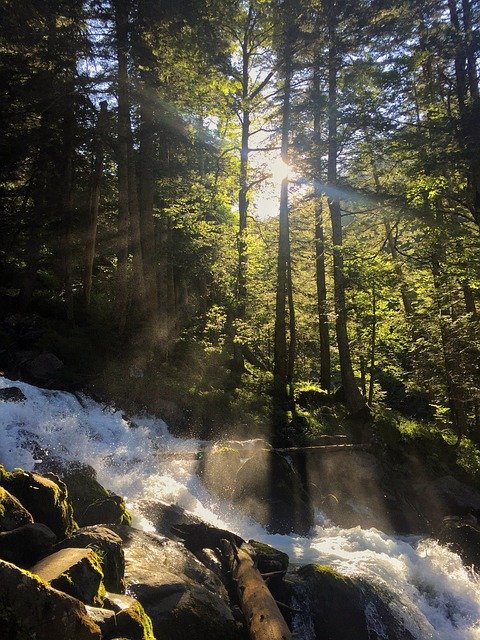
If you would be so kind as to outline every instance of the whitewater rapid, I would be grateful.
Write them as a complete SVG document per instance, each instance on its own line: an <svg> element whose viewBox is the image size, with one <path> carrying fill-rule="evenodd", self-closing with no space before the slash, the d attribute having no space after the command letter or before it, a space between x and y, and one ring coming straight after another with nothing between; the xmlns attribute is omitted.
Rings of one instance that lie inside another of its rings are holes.
<svg viewBox="0 0 480 640"><path fill-rule="evenodd" d="M316 562L329 564L347 575L364 577L393 595L390 606L396 616L417 640L480 640L480 581L473 568L465 567L458 556L431 540L391 537L375 529L340 529L318 513L315 530L310 538L268 534L261 526L206 491L195 473L196 460L167 457L166 452L198 452L204 443L197 440L176 438L169 433L167 425L161 420L147 416L137 416L128 421L120 411L97 403L89 398L58 391L43 390L24 383L0 377L0 388L16 386L25 394L26 401L18 403L0 401L0 462L9 469L18 468L32 470L45 454L73 461L77 460L94 466L102 484L125 498L134 515L134 525L150 531L154 528L140 513L139 504L145 500L160 500L177 504L212 524L233 531L244 538L264 541L288 553L293 564Z"/></svg>

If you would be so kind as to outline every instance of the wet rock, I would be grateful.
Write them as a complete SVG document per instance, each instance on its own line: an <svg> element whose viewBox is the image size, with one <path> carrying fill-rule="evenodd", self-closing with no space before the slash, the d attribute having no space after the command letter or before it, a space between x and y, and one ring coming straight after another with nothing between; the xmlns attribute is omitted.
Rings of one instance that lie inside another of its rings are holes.
<svg viewBox="0 0 480 640"><path fill-rule="evenodd" d="M113 593L107 591L105 595L104 602L104 607L116 613L123 610L131 607L135 604L136 600L131 596L124 594Z"/></svg>
<svg viewBox="0 0 480 640"><path fill-rule="evenodd" d="M69 535L77 528L73 518L72 508L67 496L67 490L65 485L58 477L52 476L48 477L33 473L28 473L20 470L10 473L0 466L0 485L16 497L31 514L35 522L39 522L48 526L61 540Z"/></svg>
<svg viewBox="0 0 480 640"><path fill-rule="evenodd" d="M235 489L235 477L242 464L242 459L240 451L232 446L228 445L220 446L217 445L203 452L203 456L200 460L197 472L206 488L213 493L224 499L230 499Z"/></svg>
<svg viewBox="0 0 480 640"><path fill-rule="evenodd" d="M445 476L435 480L423 483L418 483L413 487L415 504L425 515L430 524L433 531L438 530L442 525L443 519L448 516L457 516L461 518L471 513L476 516L480 516L480 492L450 476Z"/></svg>
<svg viewBox="0 0 480 640"><path fill-rule="evenodd" d="M33 517L23 506L17 498L16 498L4 488L0 486L0 532L9 531L26 524L33 523Z"/></svg>
<svg viewBox="0 0 480 640"><path fill-rule="evenodd" d="M102 581L103 575L97 554L91 549L67 548L48 556L32 567L30 571L49 583L54 588L64 592L90 605L102 605L105 589Z"/></svg>
<svg viewBox="0 0 480 640"><path fill-rule="evenodd" d="M466 565L474 565L477 570L480 566L480 528L475 517L466 518L454 517L444 518L438 537L440 543L448 546L453 551L458 554Z"/></svg>
<svg viewBox="0 0 480 640"><path fill-rule="evenodd" d="M124 584L123 579L125 567L125 560L121 537L106 527L95 525L77 530L74 534L57 545L55 551L67 548L91 548L98 552L103 573L103 579L105 587L108 591L121 593L124 589Z"/></svg>
<svg viewBox="0 0 480 640"><path fill-rule="evenodd" d="M0 401L18 403L26 401L26 397L22 391L17 387L9 387L7 388L0 389Z"/></svg>
<svg viewBox="0 0 480 640"><path fill-rule="evenodd" d="M46 526L40 523L33 523L24 525L16 529L6 532L0 533L0 558L8 562L11 562L22 568L28 568L50 553L57 539L56 535Z"/></svg>
<svg viewBox="0 0 480 640"><path fill-rule="evenodd" d="M41 385L48 385L54 382L65 365L57 356L52 353L41 353L23 363L22 370L24 377L35 384Z"/></svg>
<svg viewBox="0 0 480 640"><path fill-rule="evenodd" d="M237 474L233 501L243 510L257 521L266 527L269 532L285 534L295 532L301 535L307 535L313 523L313 508L309 497L304 488L304 484L300 477L286 459L275 452L262 450L245 462Z"/></svg>
<svg viewBox="0 0 480 640"><path fill-rule="evenodd" d="M285 553L276 549L270 545L253 540L249 540L248 543L253 552L252 554L255 560L255 564L257 568L262 574L274 572L285 572L289 566L289 556Z"/></svg>
<svg viewBox="0 0 480 640"><path fill-rule="evenodd" d="M101 640L100 628L89 618L84 605L79 601L52 588L36 577L12 564L0 560L0 614L1 624L0 633L2 638L13 640L32 638L39 640L63 640L70 638L77 640Z"/></svg>
<svg viewBox="0 0 480 640"><path fill-rule="evenodd" d="M155 640L153 633L151 619L147 615L139 602L132 598L131 599L130 605L117 612L111 610L91 607L87 606L87 611L91 619L100 627L102 634L102 640L108 640L121 637L131 640Z"/></svg>
<svg viewBox="0 0 480 640"><path fill-rule="evenodd" d="M123 538L126 561L125 577L127 594L135 597L143 606L146 612L152 619L154 635L159 640L182 640L189 638L205 636L215 640L229 640L237 637L237 628L231 611L227 603L228 599L225 589L219 578L200 563L194 555L178 543L158 535L147 533L123 526L118 526L113 529Z"/></svg>
<svg viewBox="0 0 480 640"><path fill-rule="evenodd" d="M104 488L96 479L96 472L92 467L80 463L77 463L65 466L58 471L66 485L72 505L75 519L81 527L98 524L130 524L131 516L127 509L123 498Z"/></svg>
<svg viewBox="0 0 480 640"><path fill-rule="evenodd" d="M196 554L206 548L214 550L219 547L221 538L233 541L238 547L245 541L237 535L204 522L199 518L177 506L159 501L144 501L138 505L141 511L153 524L158 533L182 542L189 550Z"/></svg>
<svg viewBox="0 0 480 640"><path fill-rule="evenodd" d="M298 628L307 627L314 630L315 637L333 640L344 640L352 638L358 640L415 640L411 634L390 612L388 600L390 594L383 594L383 598L371 585L360 579L353 579L343 575L324 565L312 564L301 568L291 584L292 592L292 609L297 611L294 623Z"/></svg>

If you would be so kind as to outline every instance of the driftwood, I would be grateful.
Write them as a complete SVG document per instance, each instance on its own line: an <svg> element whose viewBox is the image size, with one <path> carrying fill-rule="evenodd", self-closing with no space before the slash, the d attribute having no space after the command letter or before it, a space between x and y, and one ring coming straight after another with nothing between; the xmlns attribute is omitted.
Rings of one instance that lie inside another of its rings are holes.
<svg viewBox="0 0 480 640"><path fill-rule="evenodd" d="M259 572L255 566L252 558L249 553L226 540L221 540L221 549L224 557L229 566L233 579L236 584L237 593L246 622L249 634L251 640L292 640L292 635L279 609L277 604Z"/></svg>

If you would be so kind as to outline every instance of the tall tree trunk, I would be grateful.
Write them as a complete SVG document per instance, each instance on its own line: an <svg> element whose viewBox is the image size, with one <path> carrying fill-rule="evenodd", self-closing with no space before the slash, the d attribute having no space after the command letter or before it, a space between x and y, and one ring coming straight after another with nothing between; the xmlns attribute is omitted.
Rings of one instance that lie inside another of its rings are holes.
<svg viewBox="0 0 480 640"><path fill-rule="evenodd" d="M83 300L86 308L90 307L92 289L93 269L95 257L96 241L102 177L104 160L104 137L107 115L107 102L103 100L100 104L100 110L98 118L93 147L93 157L92 170L90 182L90 193L85 246L85 259L83 285Z"/></svg>
<svg viewBox="0 0 480 640"><path fill-rule="evenodd" d="M361 416L367 418L369 414L365 399L358 387L354 376L347 330L347 317L344 268L342 248L343 242L341 212L340 203L337 192L338 121L337 92L338 56L336 3L332 1L329 5L327 18L328 22L329 49L328 56L328 105L329 109L328 126L328 150L327 181L330 192L328 201L332 227L334 274L334 284L337 342L339 354L341 379L346 403L352 415Z"/></svg>
<svg viewBox="0 0 480 640"><path fill-rule="evenodd" d="M116 46L118 70L118 131L117 154L118 206L117 261L116 315L119 329L121 332L125 329L127 317L128 291L129 224L129 161L128 156L130 120L129 109L127 57L128 45L128 5L126 0L114 0L116 28Z"/></svg>
<svg viewBox="0 0 480 640"><path fill-rule="evenodd" d="M287 345L287 332L286 311L290 255L289 224L289 212L288 191L289 185L288 176L282 180L280 198L278 252L274 344L273 400L274 416L274 422L279 430L286 426L287 418L287 412L290 407L287 387L289 367ZM284 78L283 89L282 120L281 155L283 162L288 163L291 99L291 85L292 63L291 38L290 28L285 22L285 38L283 54L283 74Z"/></svg>
<svg viewBox="0 0 480 640"><path fill-rule="evenodd" d="M331 388L331 369L330 346L326 276L325 255L325 242L323 220L323 203L322 199L323 191L322 187L323 177L323 171L320 146L321 142L321 117L319 60L316 60L313 78L313 89L315 98L314 107L314 137L315 171L314 182L315 204L315 255L316 275L317 305L320 345L320 386L328 392Z"/></svg>

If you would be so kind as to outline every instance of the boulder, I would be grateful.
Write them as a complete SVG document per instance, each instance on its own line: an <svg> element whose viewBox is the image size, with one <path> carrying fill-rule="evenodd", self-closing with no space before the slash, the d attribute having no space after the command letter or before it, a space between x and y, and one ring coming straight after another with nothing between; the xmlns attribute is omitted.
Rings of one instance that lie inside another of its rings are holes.
<svg viewBox="0 0 480 640"><path fill-rule="evenodd" d="M124 608L117 612L111 610L91 607L87 606L87 611L91 619L100 627L102 634L102 640L108 640L121 637L128 638L128 640L155 640L153 632L151 619L147 615L139 602L132 598L129 606Z"/></svg>
<svg viewBox="0 0 480 640"><path fill-rule="evenodd" d="M11 562L22 568L28 568L50 553L57 539L56 536L47 526L40 523L27 524L7 532L0 533L0 558L8 562Z"/></svg>
<svg viewBox="0 0 480 640"><path fill-rule="evenodd" d="M77 528L73 518L72 508L68 498L66 486L58 477L49 474L50 477L42 476L36 473L30 473L20 470L10 473L0 466L0 485L16 497L30 513L35 521L46 525L61 539L69 535Z"/></svg>
<svg viewBox="0 0 480 640"><path fill-rule="evenodd" d="M439 543L446 545L453 551L458 554L466 565L474 565L477 570L480 566L480 527L474 517L470 518L449 517L444 519L438 535Z"/></svg>
<svg viewBox="0 0 480 640"><path fill-rule="evenodd" d="M98 556L92 549L65 548L45 558L33 566L30 571L55 588L90 605L102 605L105 592L103 581L103 575Z"/></svg>
<svg viewBox="0 0 480 640"><path fill-rule="evenodd" d="M26 397L22 391L17 387L9 387L0 389L0 401L20 403L25 401Z"/></svg>
<svg viewBox="0 0 480 640"><path fill-rule="evenodd" d="M20 640L34 638L38 640L63 640L70 638L77 640L101 640L100 628L90 619L84 605L79 601L50 587L37 577L9 563L0 560L0 616L1 624L0 633L1 637L10 640Z"/></svg>
<svg viewBox="0 0 480 640"><path fill-rule="evenodd" d="M249 551L255 561L255 565L260 573L265 574L275 572L286 572L289 566L289 556L285 553L276 549L270 545L253 540L249 540Z"/></svg>
<svg viewBox="0 0 480 640"><path fill-rule="evenodd" d="M121 539L116 533L105 527L98 525L85 527L78 530L71 536L61 542L55 547L55 551L67 548L89 548L93 549L98 553L103 574L103 580L105 587L108 591L116 592L120 593L124 591L124 584L123 580L125 568L125 558Z"/></svg>
<svg viewBox="0 0 480 640"><path fill-rule="evenodd" d="M16 498L4 488L0 486L0 532L10 531L11 530L33 522L33 517L22 505L18 499Z"/></svg>
<svg viewBox="0 0 480 640"><path fill-rule="evenodd" d="M227 603L228 599L225 588L217 576L201 564L194 555L178 543L158 535L147 533L123 526L117 526L113 529L121 536L124 543L126 562L125 578L127 594L136 597L152 620L154 634L157 640L184 640L184 638L207 637L211 640L227 640L237 638L237 627L231 611Z"/></svg>
<svg viewBox="0 0 480 640"><path fill-rule="evenodd" d="M442 526L443 519L448 516L457 516L461 518L471 514L475 516L480 516L480 491L463 483L451 476L444 476L435 480L422 483L417 483L413 486L414 500L417 507L423 513L430 524L431 530L436 531Z"/></svg>
<svg viewBox="0 0 480 640"><path fill-rule="evenodd" d="M158 533L172 539L180 541L191 551L196 554L205 549L215 549L219 547L222 538L234 541L239 547L244 542L242 538L226 530L218 528L203 521L199 518L177 506L159 501L144 501L137 505L142 514L150 520Z"/></svg>
<svg viewBox="0 0 480 640"><path fill-rule="evenodd" d="M64 364L57 356L52 353L45 352L36 355L22 364L22 375L27 379L35 384L42 386L45 385L50 385L55 382L59 374L64 368Z"/></svg>
<svg viewBox="0 0 480 640"><path fill-rule="evenodd" d="M75 520L82 527L98 524L131 524L131 517L122 498L106 489L96 480L96 471L88 465L76 463L61 467L58 472L68 489L69 496L72 503Z"/></svg>
<svg viewBox="0 0 480 640"><path fill-rule="evenodd" d="M388 602L389 593L382 596L369 584L363 580L342 575L328 566L313 564L301 568L291 584L292 594L291 599L292 609L297 612L293 622L297 629L306 628L314 629L315 637L331 640L344 640L352 638L356 640L415 640L411 634L391 613Z"/></svg>
<svg viewBox="0 0 480 640"><path fill-rule="evenodd" d="M222 447L218 445L204 451L200 460L197 472L206 488L211 492L226 500L230 499L235 489L235 477L242 464L242 459L240 451L235 447L226 445Z"/></svg>
<svg viewBox="0 0 480 640"><path fill-rule="evenodd" d="M295 532L301 535L307 535L313 523L314 513L310 498L299 475L284 457L272 451L261 450L243 464L236 476L233 500L239 507L261 524L271 533L289 534Z"/></svg>

